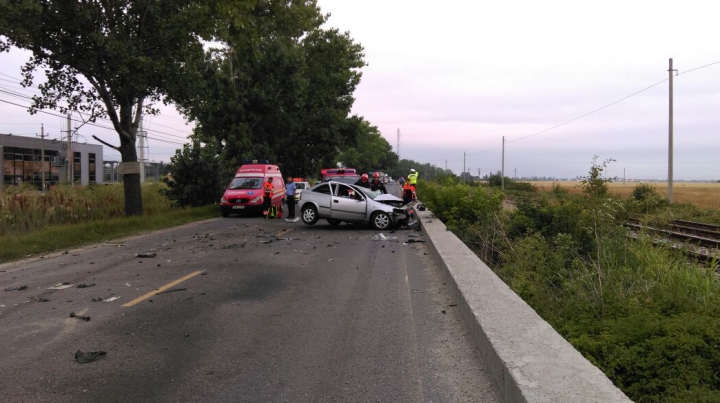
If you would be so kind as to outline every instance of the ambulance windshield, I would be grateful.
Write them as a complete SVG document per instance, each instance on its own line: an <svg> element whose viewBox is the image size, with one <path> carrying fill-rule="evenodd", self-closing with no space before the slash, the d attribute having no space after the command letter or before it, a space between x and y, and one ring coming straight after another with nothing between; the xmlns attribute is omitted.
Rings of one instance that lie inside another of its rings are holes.
<svg viewBox="0 0 720 403"><path fill-rule="evenodd" d="M260 189L262 185L262 178L240 177L235 177L228 187L228 189L234 190L235 189Z"/></svg>

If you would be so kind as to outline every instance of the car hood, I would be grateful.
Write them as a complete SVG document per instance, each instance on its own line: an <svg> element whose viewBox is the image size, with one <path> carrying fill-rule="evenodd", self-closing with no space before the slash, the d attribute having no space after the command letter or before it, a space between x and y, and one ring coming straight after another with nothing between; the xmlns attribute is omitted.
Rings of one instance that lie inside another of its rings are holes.
<svg viewBox="0 0 720 403"><path fill-rule="evenodd" d="M393 195L389 194L382 194L377 196L374 200L378 202L384 203L386 204L394 202L402 202L403 200Z"/></svg>

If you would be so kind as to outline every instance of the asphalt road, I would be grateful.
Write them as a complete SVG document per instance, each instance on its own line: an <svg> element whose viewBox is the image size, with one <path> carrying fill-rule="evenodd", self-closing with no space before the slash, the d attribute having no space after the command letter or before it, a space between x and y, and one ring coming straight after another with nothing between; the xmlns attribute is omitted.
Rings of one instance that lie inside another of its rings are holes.
<svg viewBox="0 0 720 403"><path fill-rule="evenodd" d="M376 242L373 229L344 225L335 228L321 221L314 226L255 217L217 219L0 266L0 288L28 286L25 290L0 291L0 402L498 402L498 397L424 243L422 233L409 230L386 231L384 235L398 239ZM107 352L96 361L80 364L75 359L76 350ZM46 289L64 281L74 286L58 290ZM155 258L138 258L135 253L156 252ZM91 317L89 321L70 317L70 313ZM99 302L112 297L122 297L112 302ZM76 288L80 284L95 284L86 288Z"/></svg>

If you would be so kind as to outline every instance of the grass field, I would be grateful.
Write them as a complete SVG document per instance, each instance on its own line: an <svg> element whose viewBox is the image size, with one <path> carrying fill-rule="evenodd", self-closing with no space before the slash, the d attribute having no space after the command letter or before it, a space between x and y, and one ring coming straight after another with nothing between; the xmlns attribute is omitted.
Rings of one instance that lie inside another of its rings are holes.
<svg viewBox="0 0 720 403"><path fill-rule="evenodd" d="M673 187L673 202L691 204L704 209L720 209L720 183L688 182L674 182ZM551 191L554 183L571 192L576 193L581 192L580 181L529 181L541 191ZM633 191L640 182L615 182L607 184L610 194L625 198L630 197ZM655 182L645 182L654 187L658 194L667 199L667 183Z"/></svg>

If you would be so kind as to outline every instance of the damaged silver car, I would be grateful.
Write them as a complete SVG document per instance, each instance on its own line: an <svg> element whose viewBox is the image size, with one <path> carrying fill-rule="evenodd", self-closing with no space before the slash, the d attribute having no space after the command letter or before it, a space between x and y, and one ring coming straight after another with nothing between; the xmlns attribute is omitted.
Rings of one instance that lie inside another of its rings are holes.
<svg viewBox="0 0 720 403"><path fill-rule="evenodd" d="M399 226L406 225L410 216L409 211L410 206L403 206L403 201L395 196L372 191L366 188L339 182L331 181L318 184L302 192L299 203L302 221L308 225L313 225L320 219L325 219L332 225L338 225L343 222L362 224L368 224L378 230L384 230Z"/></svg>

